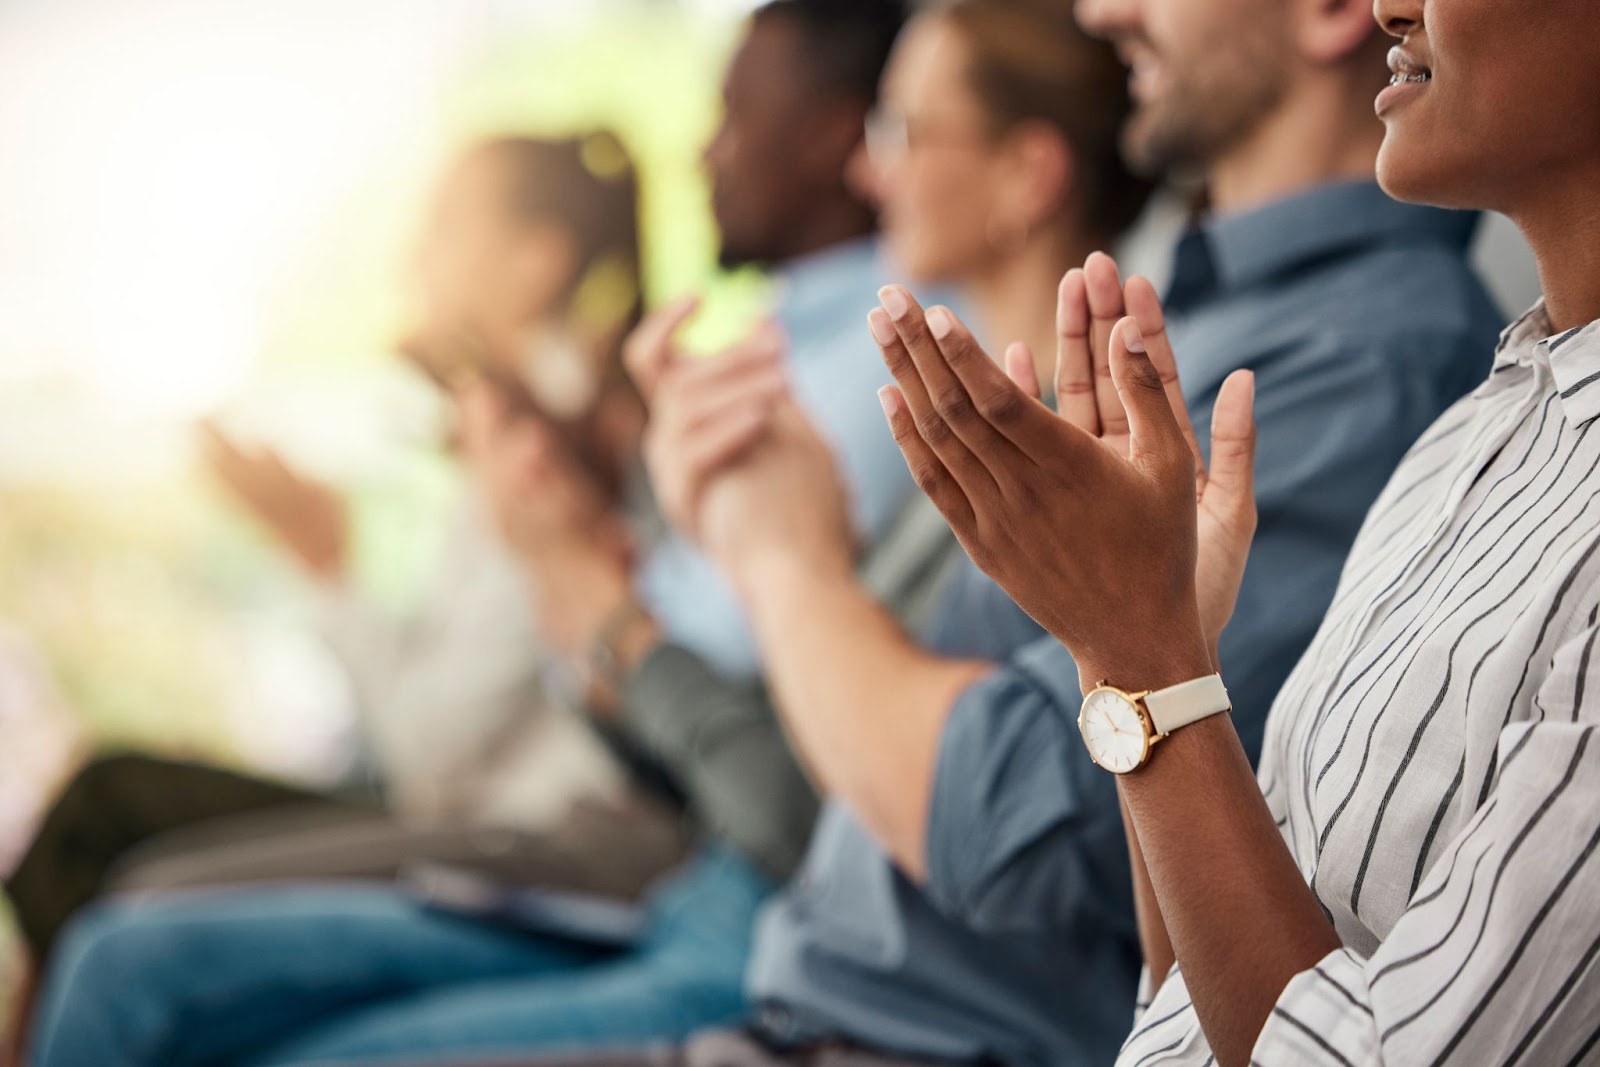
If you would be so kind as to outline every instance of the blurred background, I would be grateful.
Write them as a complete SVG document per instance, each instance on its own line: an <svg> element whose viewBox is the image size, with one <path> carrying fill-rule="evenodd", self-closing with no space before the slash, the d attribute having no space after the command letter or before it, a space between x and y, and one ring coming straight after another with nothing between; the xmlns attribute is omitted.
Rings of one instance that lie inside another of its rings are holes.
<svg viewBox="0 0 1600 1067"><path fill-rule="evenodd" d="M0 870L13 862L44 798L89 739L206 759L327 783L347 773L354 757L352 703L341 674L307 627L304 582L199 467L195 424L209 416L346 491L353 502L356 571L362 588L399 610L414 596L447 517L451 481L437 447L437 400L392 358L404 320L408 261L429 191L451 151L483 135L615 128L637 156L645 190L646 281L654 299L697 288L710 297L696 340L708 345L737 330L762 299L760 278L716 278L714 234L697 152L716 119L721 61L750 2L741 0L0 0Z"/></svg>

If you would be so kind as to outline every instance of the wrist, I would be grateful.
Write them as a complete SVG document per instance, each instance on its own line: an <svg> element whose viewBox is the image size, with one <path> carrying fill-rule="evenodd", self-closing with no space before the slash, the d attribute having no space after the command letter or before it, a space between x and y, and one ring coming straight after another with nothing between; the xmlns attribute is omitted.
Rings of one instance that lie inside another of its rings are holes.
<svg viewBox="0 0 1600 1067"><path fill-rule="evenodd" d="M656 620L642 604L631 598L619 606L603 623L598 634L589 647L587 667L593 688L609 695L608 704L615 705L626 689L627 681L661 640L661 630Z"/></svg>
<svg viewBox="0 0 1600 1067"><path fill-rule="evenodd" d="M1154 634L1146 641L1079 656L1080 682L1086 692L1103 682L1126 691L1158 691L1216 673L1216 667L1203 639L1169 639Z"/></svg>
<svg viewBox="0 0 1600 1067"><path fill-rule="evenodd" d="M546 636L557 640L567 654L582 656L599 637L608 620L616 616L633 598L631 575L623 562L586 546L571 546L565 550L548 552L528 561L528 569Z"/></svg>
<svg viewBox="0 0 1600 1067"><path fill-rule="evenodd" d="M653 616L642 608L610 643L610 652L615 671L619 677L626 677L633 674L656 647L661 643L663 635L659 624Z"/></svg>
<svg viewBox="0 0 1600 1067"><path fill-rule="evenodd" d="M328 586L337 586L345 581L347 570L347 547L342 542L314 547L308 546L296 548L294 553L304 572L313 580Z"/></svg>
<svg viewBox="0 0 1600 1067"><path fill-rule="evenodd" d="M748 605L758 603L774 593L798 585L816 587L828 584L855 581L854 563L847 552L830 551L824 546L812 546L810 552L786 543L746 545L741 551L730 553L721 559L742 601Z"/></svg>

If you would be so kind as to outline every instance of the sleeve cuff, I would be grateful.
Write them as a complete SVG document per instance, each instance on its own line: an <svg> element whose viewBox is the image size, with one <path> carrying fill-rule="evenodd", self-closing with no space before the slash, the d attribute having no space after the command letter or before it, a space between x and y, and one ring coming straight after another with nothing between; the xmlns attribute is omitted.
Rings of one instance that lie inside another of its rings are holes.
<svg viewBox="0 0 1600 1067"><path fill-rule="evenodd" d="M1050 927L1071 908L1069 897L1085 860L1074 847L1040 850L1031 847L1066 820L1085 813L1077 776L1068 765L1067 745L1074 742L1050 699L1023 673L1001 667L973 684L957 699L944 728L930 803L926 840L928 897L947 913L983 930L1035 930Z"/></svg>
<svg viewBox="0 0 1600 1067"><path fill-rule="evenodd" d="M1153 1000L1155 993L1153 986L1153 976L1148 966L1143 966L1141 970L1135 998L1135 1008L1134 1023L1135 1029L1143 1019Z"/></svg>
<svg viewBox="0 0 1600 1067"><path fill-rule="evenodd" d="M1264 1064L1348 1065L1381 1063L1376 1026L1367 983L1365 963L1345 948L1324 957L1315 967L1294 977L1279 998L1254 1048L1253 1059Z"/></svg>

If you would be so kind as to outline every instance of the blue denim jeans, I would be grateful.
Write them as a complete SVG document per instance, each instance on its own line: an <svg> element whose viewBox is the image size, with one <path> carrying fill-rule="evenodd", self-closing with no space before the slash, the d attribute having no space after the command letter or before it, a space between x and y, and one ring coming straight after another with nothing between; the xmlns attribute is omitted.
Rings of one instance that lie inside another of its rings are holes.
<svg viewBox="0 0 1600 1067"><path fill-rule="evenodd" d="M747 1011L741 984L755 915L772 886L754 867L729 852L705 852L652 894L646 937L624 952L600 950L437 912L390 887L307 887L195 891L101 905L70 927L46 975L35 1031L35 1067L177 1067L199 1063L279 1067L349 1061L371 1064L418 1057L564 1051L680 1040L699 1028L741 1020Z"/></svg>

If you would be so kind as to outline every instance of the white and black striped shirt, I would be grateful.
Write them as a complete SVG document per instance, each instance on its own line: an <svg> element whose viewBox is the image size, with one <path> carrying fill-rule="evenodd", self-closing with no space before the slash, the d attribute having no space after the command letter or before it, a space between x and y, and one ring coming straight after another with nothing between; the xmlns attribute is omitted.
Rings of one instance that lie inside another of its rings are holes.
<svg viewBox="0 0 1600 1067"><path fill-rule="evenodd" d="M1275 703L1268 726L1260 776L1270 809L1344 946L1286 987L1253 1053L1263 1065L1600 1064L1600 658L1596 654L1600 601L1600 322L1553 337L1541 306L1506 332L1489 381L1445 415L1413 449L1366 520L1322 629ZM1211 1055L1177 970L1145 1011L1117 1063L1123 1067L1211 1063Z"/></svg>

